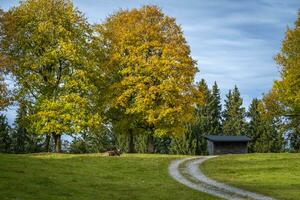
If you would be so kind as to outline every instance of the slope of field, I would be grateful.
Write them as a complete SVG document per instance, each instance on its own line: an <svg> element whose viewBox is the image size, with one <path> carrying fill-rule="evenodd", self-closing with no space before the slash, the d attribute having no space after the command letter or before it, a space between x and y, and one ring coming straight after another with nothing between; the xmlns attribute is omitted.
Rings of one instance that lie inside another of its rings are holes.
<svg viewBox="0 0 300 200"><path fill-rule="evenodd" d="M300 200L300 154L292 154L284 153L282 154L258 154L236 155L227 155L211 159L203 163L200 167L204 174L216 180L241 188L251 191L271 196L277 199L294 200Z"/></svg>
<svg viewBox="0 0 300 200"><path fill-rule="evenodd" d="M208 200L212 200L217 198L193 190L173 180L168 174L168 166L171 160L178 158L174 156L160 155L126 155L119 157L104 157L98 154L81 155L59 154L34 154L22 155L0 154L0 199L3 200L28 200L38 199L41 200L78 200L84 199L111 200L165 200L170 199L191 200L195 199Z"/></svg>

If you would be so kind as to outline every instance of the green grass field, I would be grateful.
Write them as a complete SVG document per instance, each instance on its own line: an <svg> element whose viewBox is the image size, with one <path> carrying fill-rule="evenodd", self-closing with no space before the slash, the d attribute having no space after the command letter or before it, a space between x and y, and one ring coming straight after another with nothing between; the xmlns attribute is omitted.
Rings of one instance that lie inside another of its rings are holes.
<svg viewBox="0 0 300 200"><path fill-rule="evenodd" d="M83 154L79 155L65 154L30 154L24 155L0 154L0 200L30 200L34 199L45 200L59 199L60 200L92 199L107 200L137 200L170 199L191 200L195 199L208 200L215 200L216 198L190 189L173 180L168 174L168 166L171 160L179 157L177 156L159 155L145 155L141 154L123 155L120 157L104 157L99 154ZM201 167L205 174L217 180L245 189L274 197L278 199L298 200L300 196L300 154L249 154L247 155L230 155L222 156L206 161Z"/></svg>
<svg viewBox="0 0 300 200"><path fill-rule="evenodd" d="M157 155L126 155L119 157L104 157L97 154L81 155L59 154L30 154L26 155L0 154L0 199L3 200L31 200L35 199L42 200L75 200L79 199L92 200L150 200L170 199L191 200L195 199L208 200L216 199L215 198L188 188L172 179L168 174L168 166L171 160L176 158L175 156Z"/></svg>
<svg viewBox="0 0 300 200"><path fill-rule="evenodd" d="M286 153L284 154L258 154L236 155L221 156L207 161L201 166L201 170L208 176L212 178L232 185L238 187L274 197L278 199L295 200L300 200L300 154L290 154Z"/></svg>

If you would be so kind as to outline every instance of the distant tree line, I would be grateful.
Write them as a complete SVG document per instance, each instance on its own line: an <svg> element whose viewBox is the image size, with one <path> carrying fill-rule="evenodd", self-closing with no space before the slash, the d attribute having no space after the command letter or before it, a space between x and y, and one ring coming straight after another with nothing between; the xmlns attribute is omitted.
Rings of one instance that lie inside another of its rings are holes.
<svg viewBox="0 0 300 200"><path fill-rule="evenodd" d="M275 58L282 71L282 79L275 82L272 90L260 99L254 99L247 111L243 106L243 101L237 86L227 93L223 109L217 82L209 89L204 79L195 85L194 79L197 72L196 61L192 59L190 49L179 26L174 18L167 16L157 6L144 6L140 9L122 10L113 13L101 24L90 25L83 14L68 0L27 0L5 12L0 9L0 111L5 110L11 103L18 106L17 117L13 127L9 126L4 115L0 116L0 151L17 153L38 152L62 152L80 153L101 152L115 148L131 153L135 152L185 154L206 154L206 143L203 136L207 134L246 135L252 139L249 145L250 152L267 152L300 151L299 107L300 103L299 48L299 15L294 29L288 29L281 51ZM12 77L15 87L9 90L4 77Z"/></svg>
<svg viewBox="0 0 300 200"><path fill-rule="evenodd" d="M185 130L182 134L171 136L155 136L153 139L153 145L154 153L201 155L207 154L206 142L203 135L215 135L219 134L230 135L246 135L252 139L249 145L249 152L272 152L297 151L297 149L289 145L287 136L285 118L274 114L273 110L278 109L273 107L277 105L270 94L266 95L261 100L254 98L247 112L243 105L243 100L236 85L226 96L224 106L222 110L220 91L216 81L210 90L203 78L197 85L197 90L203 92L204 96L204 103L200 104L195 104L193 114L194 120L185 124ZM129 136L126 132L117 132L122 129L115 129L109 124L103 124L98 130L91 132L87 131L80 134L71 134L69 139L63 141L63 151L73 153L91 153L102 152L111 149L119 149L125 152L148 153L148 139L147 134L137 126L132 128L133 136ZM0 151L4 152L25 153L30 152L55 151L54 141L48 141L46 136L31 133L27 131L26 126L22 126L22 119L27 112L25 106L20 106L18 112L14 128L10 128L5 117L1 116L1 124L0 137L2 144L0 147Z"/></svg>

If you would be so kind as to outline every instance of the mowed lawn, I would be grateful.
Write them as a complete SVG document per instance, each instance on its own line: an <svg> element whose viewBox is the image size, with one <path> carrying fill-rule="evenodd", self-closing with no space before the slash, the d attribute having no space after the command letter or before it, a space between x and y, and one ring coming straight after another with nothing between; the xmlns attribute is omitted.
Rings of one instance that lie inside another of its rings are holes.
<svg viewBox="0 0 300 200"><path fill-rule="evenodd" d="M296 200L300 200L300 154L294 154L285 153L281 154L258 154L236 155L230 155L222 156L208 160L200 167L207 176L225 183L252 191L271 196L277 199Z"/></svg>
<svg viewBox="0 0 300 200"><path fill-rule="evenodd" d="M35 199L42 200L65 200L63 199L74 200L80 199L89 200L157 200L161 199L168 200L178 199L183 200L191 200L195 199L208 200L216 199L206 194L195 191L173 180L168 174L168 166L171 160L178 157L163 155L140 155L136 154L130 155L123 155L120 157L104 157L99 154L73 155L67 154L30 154L24 155L0 154L0 200L6 200L10 199L17 200L31 200Z"/></svg>

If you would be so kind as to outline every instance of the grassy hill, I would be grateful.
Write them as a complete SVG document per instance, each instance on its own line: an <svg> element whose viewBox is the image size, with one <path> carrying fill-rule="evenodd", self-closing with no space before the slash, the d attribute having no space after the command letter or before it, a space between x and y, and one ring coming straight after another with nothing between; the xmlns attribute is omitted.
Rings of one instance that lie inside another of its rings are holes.
<svg viewBox="0 0 300 200"><path fill-rule="evenodd" d="M237 155L232 155L222 156L206 161L201 167L201 169L205 174L214 179L245 189L274 197L278 199L293 200L299 200L300 196L300 154L290 154L287 153L283 154L259 154Z"/></svg>
<svg viewBox="0 0 300 200"><path fill-rule="evenodd" d="M188 188L172 179L168 174L168 166L171 160L177 158L176 156L156 155L126 155L119 157L104 157L97 154L81 155L59 154L34 154L22 155L0 154L0 200L14 199L23 200L31 200L35 199L42 200L78 200L83 199L87 200L91 199L104 200L154 200L165 200L169 199L192 200L194 199L211 200L215 198Z"/></svg>
<svg viewBox="0 0 300 200"><path fill-rule="evenodd" d="M0 154L0 200L32 200L36 199L51 200L79 200L83 199L112 200L166 200L170 199L191 200L197 199L206 200L214 200L218 198L192 190L172 179L168 174L168 166L171 160L180 157L167 155L145 155L141 154L123 155L120 157L104 157L99 154L83 154L79 155L65 154L30 154L24 155ZM298 200L300 195L300 154L249 154L247 155L230 155L222 156L204 162L201 168L208 176L223 182L242 188L274 197L278 199Z"/></svg>

